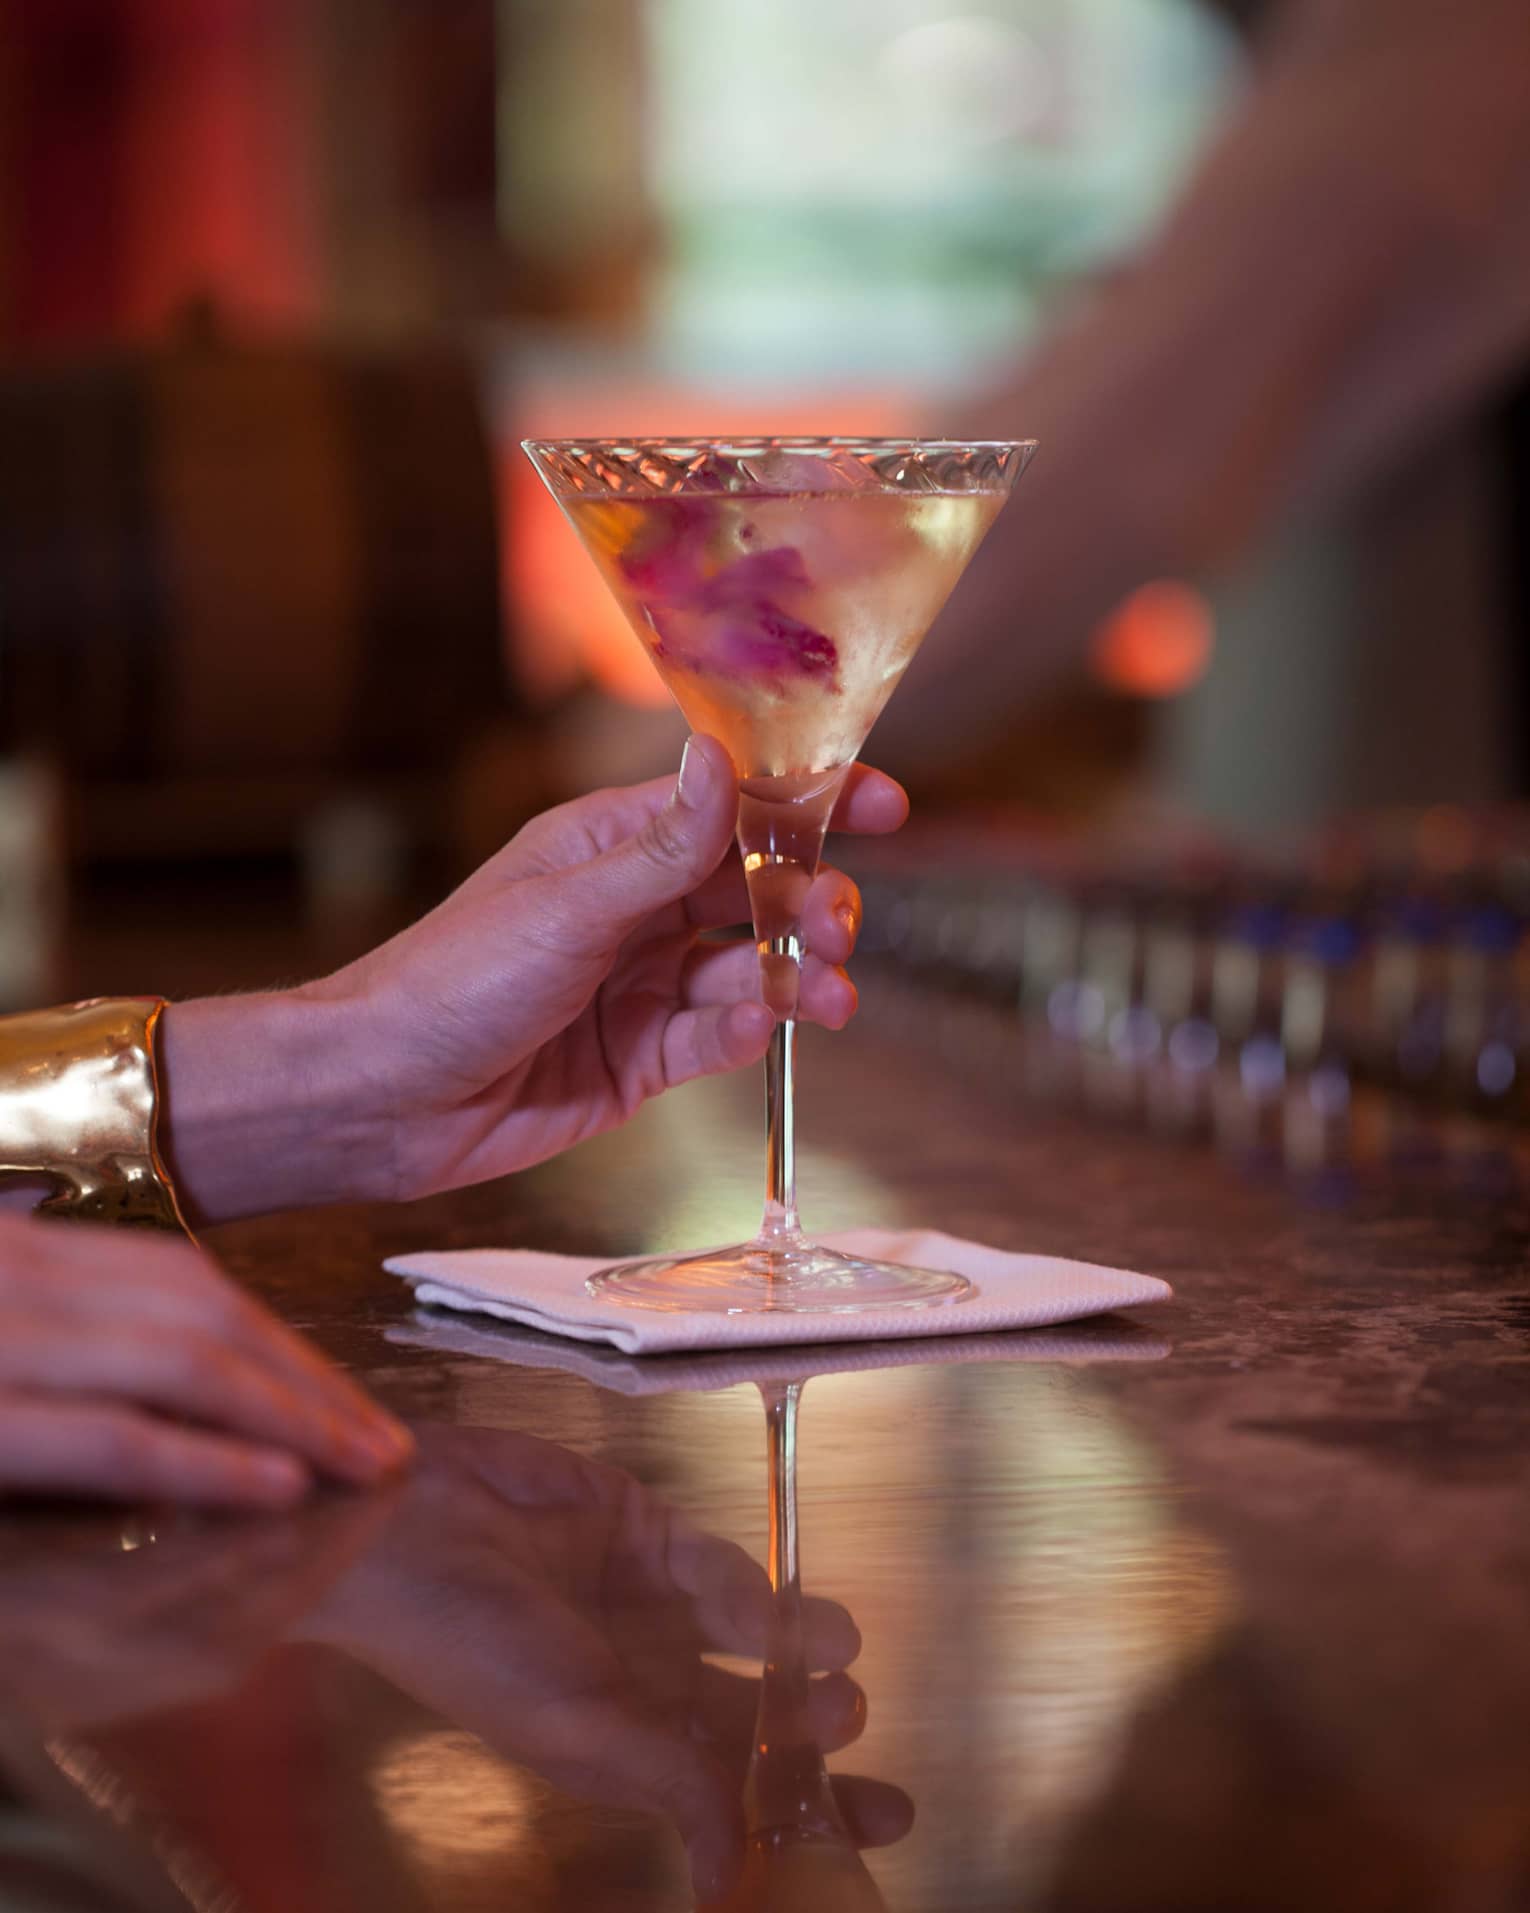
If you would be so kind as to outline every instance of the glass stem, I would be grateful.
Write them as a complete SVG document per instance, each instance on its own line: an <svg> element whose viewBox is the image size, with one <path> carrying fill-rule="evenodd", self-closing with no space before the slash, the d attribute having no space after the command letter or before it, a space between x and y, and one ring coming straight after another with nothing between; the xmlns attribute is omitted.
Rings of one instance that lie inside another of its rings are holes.
<svg viewBox="0 0 1530 1913"><path fill-rule="evenodd" d="M813 1728L810 1683L803 1635L797 1507L797 1421L802 1382L762 1383L769 1450L769 1575L772 1592L772 1616L757 1712L755 1747L747 1779L744 1806L750 1833L756 1836L844 1840L846 1836Z"/></svg>
<svg viewBox="0 0 1530 1913"><path fill-rule="evenodd" d="M796 1495L796 1458L798 1406L802 1387L801 1382L762 1384L762 1394L766 1410L769 1453L769 1576L772 1590L779 1600L796 1594L799 1584Z"/></svg>
<svg viewBox="0 0 1530 1913"><path fill-rule="evenodd" d="M766 1060L767 1114L767 1167L765 1211L756 1243L763 1251L785 1253L803 1246L796 1204L793 1085L796 1027L804 949L802 914L818 866L831 814L848 772L847 764L828 769L746 777L740 781L738 841L748 886L760 969L762 1000L777 1018ZM766 1260L771 1279L789 1280L789 1270Z"/></svg>
<svg viewBox="0 0 1530 1913"><path fill-rule="evenodd" d="M777 1022L766 1058L767 1154L766 1200L759 1240L766 1245L788 1245L800 1239L800 1228L796 1198L794 1112L795 1018L783 1018Z"/></svg>

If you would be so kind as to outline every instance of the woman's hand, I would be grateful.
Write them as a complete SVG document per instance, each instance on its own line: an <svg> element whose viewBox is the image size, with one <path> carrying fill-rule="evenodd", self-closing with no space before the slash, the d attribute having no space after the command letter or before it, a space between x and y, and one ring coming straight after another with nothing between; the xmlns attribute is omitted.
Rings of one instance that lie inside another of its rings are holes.
<svg viewBox="0 0 1530 1913"><path fill-rule="evenodd" d="M737 800L734 768L715 739L692 738L678 779L593 794L540 816L422 922L331 978L288 994L176 1004L164 1017L168 1150L183 1197L202 1220L336 1199L409 1198L518 1170L626 1119L648 1098L697 1076L735 1069L762 1057L775 1020L758 999L758 962L752 942L707 942L704 933L748 921L748 896L733 839ZM843 969L859 929L859 893L844 874L823 868L807 898L801 1015L837 1029L854 1013L855 991ZM877 772L856 766L847 779L833 822L841 829L881 833L898 828L908 809L901 788Z"/></svg>
<svg viewBox="0 0 1530 1913"><path fill-rule="evenodd" d="M354 1483L374 1482L402 1462L413 1447L406 1432L309 1345L244 1295L190 1244L134 1232L4 1218L0 1220L0 1497L8 1493L247 1507L285 1507L302 1498L316 1474Z"/></svg>

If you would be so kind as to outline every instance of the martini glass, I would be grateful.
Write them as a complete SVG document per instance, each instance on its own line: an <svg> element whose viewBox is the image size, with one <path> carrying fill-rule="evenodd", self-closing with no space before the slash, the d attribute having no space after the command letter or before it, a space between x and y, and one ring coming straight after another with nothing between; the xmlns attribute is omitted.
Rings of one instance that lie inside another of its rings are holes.
<svg viewBox="0 0 1530 1913"><path fill-rule="evenodd" d="M801 916L836 800L871 727L1034 451L1034 443L759 438L755 439L526 441L525 450L594 560L692 728L719 737L740 775L738 835L750 896L765 1002L778 1019L767 1057L767 1186L764 1218L755 1240L735 1247L617 1265L590 1278L589 1289L606 1301L680 1311L841 1313L945 1304L972 1293L965 1277L833 1252L802 1233L795 1197L794 1090L796 1016L803 946Z"/></svg>

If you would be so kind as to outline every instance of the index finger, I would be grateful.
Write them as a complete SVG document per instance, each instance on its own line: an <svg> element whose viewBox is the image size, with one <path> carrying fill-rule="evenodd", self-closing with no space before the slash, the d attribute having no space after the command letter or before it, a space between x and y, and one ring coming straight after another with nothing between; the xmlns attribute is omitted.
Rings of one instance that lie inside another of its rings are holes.
<svg viewBox="0 0 1530 1913"><path fill-rule="evenodd" d="M485 870L497 877L501 862L510 862L519 871L560 869L602 853L634 834L668 801L676 785L673 774L630 787L598 791L571 801L532 820ZM831 818L830 829L857 834L887 834L899 828L909 815L909 800L902 786L887 774L857 762L850 767Z"/></svg>
<svg viewBox="0 0 1530 1913"><path fill-rule="evenodd" d="M907 793L895 779L870 766L855 763L850 770L830 821L830 829L860 834L886 834L896 830L906 821L910 809Z"/></svg>

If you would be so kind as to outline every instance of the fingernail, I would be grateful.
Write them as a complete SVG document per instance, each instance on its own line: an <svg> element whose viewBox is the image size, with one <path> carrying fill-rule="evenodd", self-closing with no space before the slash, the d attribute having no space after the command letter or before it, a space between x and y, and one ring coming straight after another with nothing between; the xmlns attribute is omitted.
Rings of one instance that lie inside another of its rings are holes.
<svg viewBox="0 0 1530 1913"><path fill-rule="evenodd" d="M843 928L846 934L853 942L857 936L858 922L857 915L853 907L847 904L837 908L835 912L836 918Z"/></svg>
<svg viewBox="0 0 1530 1913"><path fill-rule="evenodd" d="M760 1041L773 1032L776 1020L774 1014L763 1004L746 1001L733 1006L730 1015L730 1021L737 1037L752 1043Z"/></svg>
<svg viewBox="0 0 1530 1913"><path fill-rule="evenodd" d="M390 1421L373 1423L358 1431L357 1450L380 1470L391 1470L401 1465L413 1450L413 1440L402 1427Z"/></svg>
<svg viewBox="0 0 1530 1913"><path fill-rule="evenodd" d="M714 776L713 767L706 753L699 749L694 738L688 739L682 757L677 786L677 797L682 806L694 810L702 808L709 799Z"/></svg>
<svg viewBox="0 0 1530 1913"><path fill-rule="evenodd" d="M379 1451L385 1453L392 1459L399 1460L413 1454L415 1447L414 1438L406 1426L389 1414L379 1411L374 1411L371 1425L373 1438Z"/></svg>
<svg viewBox="0 0 1530 1913"><path fill-rule="evenodd" d="M384 1441L379 1442L378 1450L389 1472L405 1467L413 1458L415 1451L414 1441L404 1430L398 1430L388 1434Z"/></svg>
<svg viewBox="0 0 1530 1913"><path fill-rule="evenodd" d="M251 1458L251 1467L260 1489L274 1497L295 1499L305 1491L311 1480L307 1469L293 1457L281 1453L260 1454Z"/></svg>

